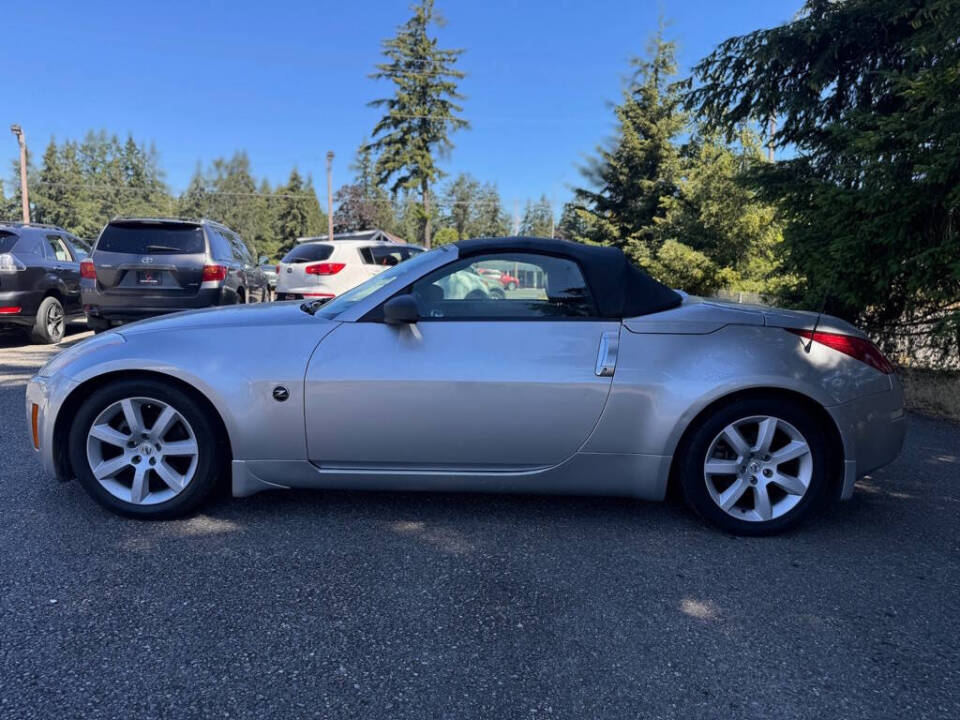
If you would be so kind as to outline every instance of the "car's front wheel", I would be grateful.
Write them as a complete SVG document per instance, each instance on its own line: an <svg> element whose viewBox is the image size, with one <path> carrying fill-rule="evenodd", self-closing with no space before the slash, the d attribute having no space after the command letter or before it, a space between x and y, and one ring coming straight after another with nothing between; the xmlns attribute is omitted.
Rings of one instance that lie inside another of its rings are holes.
<svg viewBox="0 0 960 720"><path fill-rule="evenodd" d="M70 459L75 473L82 485L100 504L121 515L144 519L167 519L191 513L208 498L216 484L224 460L213 424L204 409L190 396L172 385L152 380L128 380L111 384L94 391L83 403L76 414L69 438Z"/></svg>
<svg viewBox="0 0 960 720"><path fill-rule="evenodd" d="M786 530L807 519L822 507L831 479L831 470L834 465L829 440L821 423L802 405L782 396L747 396L721 406L692 429L678 450L679 476L686 500L700 515L728 532L744 535L768 535Z"/></svg>

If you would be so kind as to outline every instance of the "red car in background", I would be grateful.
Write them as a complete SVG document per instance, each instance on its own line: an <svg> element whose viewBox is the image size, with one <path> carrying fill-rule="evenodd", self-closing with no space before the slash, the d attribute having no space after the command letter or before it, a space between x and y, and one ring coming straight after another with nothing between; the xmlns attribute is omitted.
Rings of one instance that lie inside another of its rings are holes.
<svg viewBox="0 0 960 720"><path fill-rule="evenodd" d="M501 274L499 279L502 286L506 289L512 290L519 287L519 280L513 276L505 272Z"/></svg>
<svg viewBox="0 0 960 720"><path fill-rule="evenodd" d="M505 289L513 290L519 287L519 280L510 274L496 269L480 267L476 269L478 273L490 279L498 280Z"/></svg>

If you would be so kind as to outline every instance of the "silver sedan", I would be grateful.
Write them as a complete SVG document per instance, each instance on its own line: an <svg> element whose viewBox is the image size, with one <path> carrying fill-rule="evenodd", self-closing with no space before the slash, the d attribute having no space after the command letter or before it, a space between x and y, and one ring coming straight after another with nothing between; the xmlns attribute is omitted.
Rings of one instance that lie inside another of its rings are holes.
<svg viewBox="0 0 960 720"><path fill-rule="evenodd" d="M29 435L46 471L63 480L76 478L99 503L120 514L140 518L171 518L196 510L222 478L238 497L280 488L325 488L602 494L661 500L674 485L697 513L727 531L745 534L777 533L817 513L829 500L850 498L855 479L895 459L905 431L901 387L888 362L859 330L834 317L725 303L678 294L633 267L621 251L552 240L512 238L465 241L428 252L390 269L333 300L202 310L147 320L96 336L59 354L28 383L26 402ZM518 287L499 293L459 288L459 278L500 270L516 278Z"/></svg>

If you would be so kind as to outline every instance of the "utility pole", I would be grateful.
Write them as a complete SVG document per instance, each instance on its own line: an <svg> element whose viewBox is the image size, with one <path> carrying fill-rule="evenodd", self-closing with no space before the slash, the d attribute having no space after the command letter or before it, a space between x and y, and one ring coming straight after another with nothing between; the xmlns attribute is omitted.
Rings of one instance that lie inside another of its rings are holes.
<svg viewBox="0 0 960 720"><path fill-rule="evenodd" d="M768 159L772 164L774 161L774 138L776 130L776 121L775 117L772 113L769 117L769 130L768 153Z"/></svg>
<svg viewBox="0 0 960 720"><path fill-rule="evenodd" d="M13 123L10 127L11 132L17 137L20 151L20 176L21 190L22 212L22 219L24 223L30 223L30 216L28 192L27 181L27 160L26 145L24 135L21 126Z"/></svg>
<svg viewBox="0 0 960 720"><path fill-rule="evenodd" d="M514 201L513 224L513 233L516 237L520 232L519 202L515 197Z"/></svg>
<svg viewBox="0 0 960 720"><path fill-rule="evenodd" d="M328 241L333 241L334 237L333 226L332 186L332 167L334 156L334 151L328 151L326 156L327 164L327 189L328 211Z"/></svg>
<svg viewBox="0 0 960 720"><path fill-rule="evenodd" d="M554 205L554 199L551 194L550 205L550 238L553 239L556 234L555 224Z"/></svg>

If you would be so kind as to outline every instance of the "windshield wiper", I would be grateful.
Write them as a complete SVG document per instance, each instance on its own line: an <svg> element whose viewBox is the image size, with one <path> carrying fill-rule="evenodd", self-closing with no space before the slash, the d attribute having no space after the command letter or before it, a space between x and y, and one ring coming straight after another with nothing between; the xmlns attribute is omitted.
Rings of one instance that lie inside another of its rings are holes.
<svg viewBox="0 0 960 720"><path fill-rule="evenodd" d="M321 306L328 302L332 298L320 298L307 302L305 302L300 305L300 309L308 314L313 315L319 310Z"/></svg>
<svg viewBox="0 0 960 720"><path fill-rule="evenodd" d="M146 250L152 252L167 252L180 253L184 251L180 248L164 245L151 244L146 246Z"/></svg>

